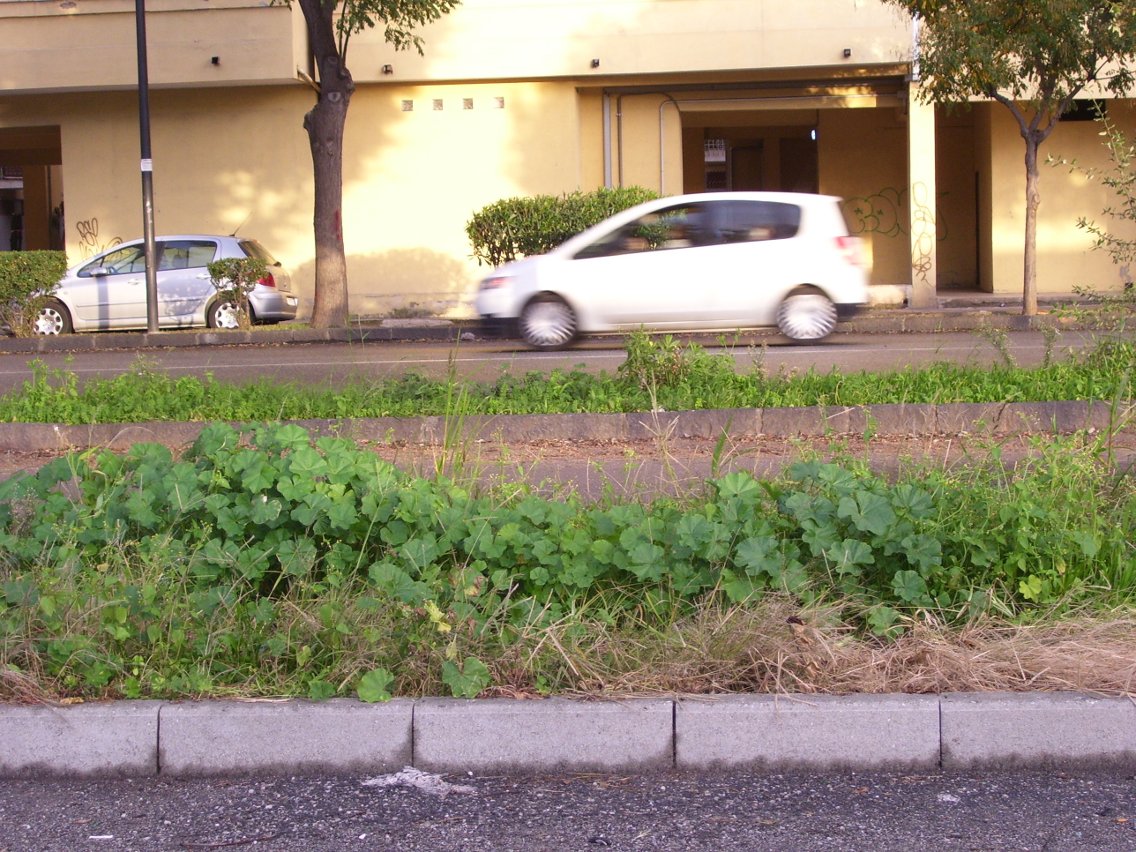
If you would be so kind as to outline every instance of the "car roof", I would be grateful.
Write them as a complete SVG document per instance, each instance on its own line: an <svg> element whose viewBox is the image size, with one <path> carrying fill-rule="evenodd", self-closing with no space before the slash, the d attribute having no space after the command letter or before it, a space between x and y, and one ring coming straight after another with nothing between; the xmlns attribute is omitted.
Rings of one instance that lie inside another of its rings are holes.
<svg viewBox="0 0 1136 852"><path fill-rule="evenodd" d="M838 202L842 200L839 196L815 193L776 191L715 191L666 196L645 203L652 205L661 204L665 205L712 201L736 201L740 200L794 203L804 205L822 203Z"/></svg>

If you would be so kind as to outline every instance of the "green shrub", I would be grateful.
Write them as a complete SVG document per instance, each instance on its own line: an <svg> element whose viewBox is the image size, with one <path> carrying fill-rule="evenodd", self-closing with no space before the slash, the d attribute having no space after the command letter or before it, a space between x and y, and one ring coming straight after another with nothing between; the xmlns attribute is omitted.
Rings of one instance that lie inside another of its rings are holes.
<svg viewBox="0 0 1136 852"><path fill-rule="evenodd" d="M235 306L238 328L247 329L251 326L248 297L257 284L267 273L267 265L262 259L246 257L244 258L227 258L211 262L207 266L211 281L221 300Z"/></svg>
<svg viewBox="0 0 1136 852"><path fill-rule="evenodd" d="M473 256L481 263L495 267L519 257L546 253L572 236L624 209L658 197L653 191L640 187L623 188L603 188L589 192L576 192L558 196L542 195L522 198L516 197L495 202L474 214L466 228L473 250Z"/></svg>
<svg viewBox="0 0 1136 852"><path fill-rule="evenodd" d="M41 308L55 290L66 269L66 254L60 251L14 251L0 253L0 325L7 325L15 336L26 336L34 333L34 322Z"/></svg>

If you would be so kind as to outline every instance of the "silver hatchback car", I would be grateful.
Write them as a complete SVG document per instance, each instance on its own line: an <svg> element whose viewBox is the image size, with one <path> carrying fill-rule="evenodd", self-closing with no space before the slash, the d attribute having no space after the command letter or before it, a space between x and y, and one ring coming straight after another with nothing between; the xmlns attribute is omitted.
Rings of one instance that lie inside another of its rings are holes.
<svg viewBox="0 0 1136 852"><path fill-rule="evenodd" d="M206 266L217 259L252 257L264 261L269 270L249 295L253 322L269 324L296 318L299 300L293 291L290 274L258 241L248 238L212 235L177 235L155 237L155 251L159 325L163 328L203 327L235 328L238 322L233 305L219 299ZM137 240L114 246L68 270L36 321L36 333L47 335L84 331L147 328L145 241Z"/></svg>

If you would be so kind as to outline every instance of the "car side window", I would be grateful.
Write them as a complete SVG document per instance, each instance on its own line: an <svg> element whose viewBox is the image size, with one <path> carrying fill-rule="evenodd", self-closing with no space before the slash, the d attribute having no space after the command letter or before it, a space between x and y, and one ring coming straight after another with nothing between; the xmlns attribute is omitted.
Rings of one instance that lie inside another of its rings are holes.
<svg viewBox="0 0 1136 852"><path fill-rule="evenodd" d="M216 253L216 244L209 241L185 240L173 240L163 243L159 270L169 270L205 267L214 260Z"/></svg>
<svg viewBox="0 0 1136 852"><path fill-rule="evenodd" d="M116 249L93 260L80 269L78 273L79 277L90 277L94 269L103 269L112 274L140 273L145 271L145 250L143 245L133 245Z"/></svg>
<svg viewBox="0 0 1136 852"><path fill-rule="evenodd" d="M575 257L581 259L709 245L719 241L711 223L710 212L706 204L690 204L651 212L626 224L579 251Z"/></svg>
<svg viewBox="0 0 1136 852"><path fill-rule="evenodd" d="M723 239L727 242L746 242L787 239L795 236L800 228L801 210L797 205L778 202L754 201L730 201L724 203L724 224L722 230Z"/></svg>

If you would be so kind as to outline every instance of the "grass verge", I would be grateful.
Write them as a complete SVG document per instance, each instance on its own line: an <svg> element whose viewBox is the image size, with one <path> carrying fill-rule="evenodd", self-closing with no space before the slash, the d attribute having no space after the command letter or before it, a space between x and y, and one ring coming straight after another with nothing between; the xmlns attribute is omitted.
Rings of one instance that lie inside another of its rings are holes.
<svg viewBox="0 0 1136 852"><path fill-rule="evenodd" d="M1128 692L1136 659L1132 606L1136 588L1136 481L1108 464L1107 437L1079 435L1039 445L1034 456L1010 468L994 453L981 464L948 470L912 463L884 480L857 459L802 459L772 479L731 472L680 498L586 502L568 494L544 498L519 485L482 491L444 476L412 478L344 439L314 438L295 425L248 427L244 432L214 424L182 455L145 443L122 455L98 450L58 459L37 472L0 483L0 699L261 695L386 697L758 691L866 692L1065 688Z"/></svg>

